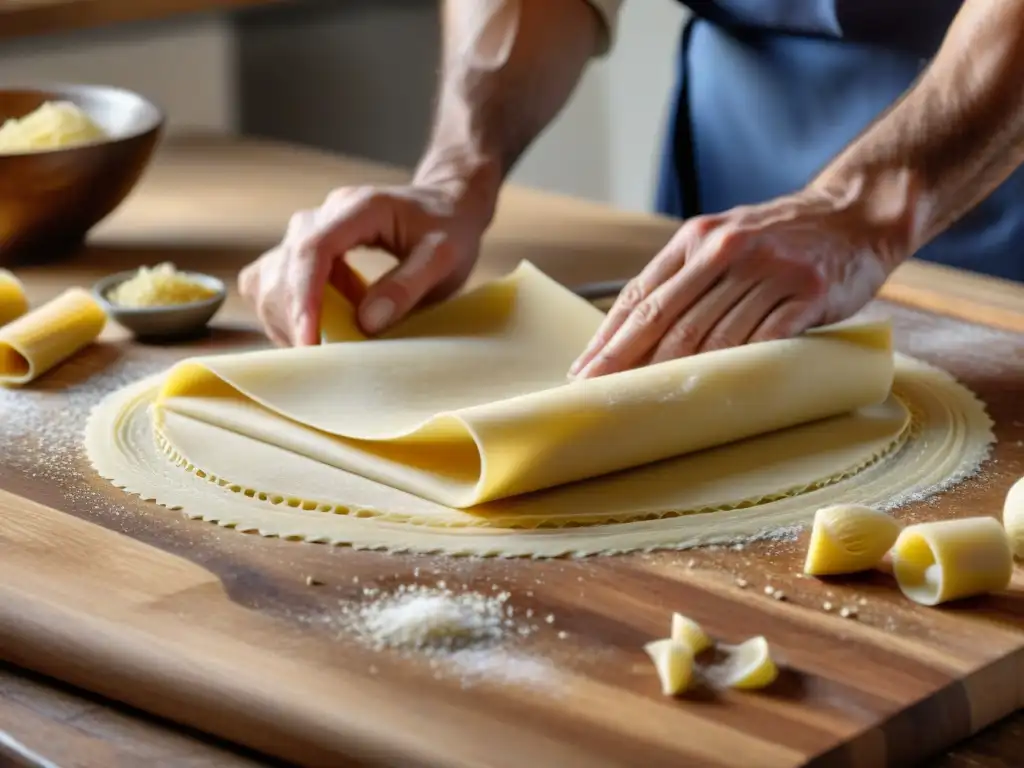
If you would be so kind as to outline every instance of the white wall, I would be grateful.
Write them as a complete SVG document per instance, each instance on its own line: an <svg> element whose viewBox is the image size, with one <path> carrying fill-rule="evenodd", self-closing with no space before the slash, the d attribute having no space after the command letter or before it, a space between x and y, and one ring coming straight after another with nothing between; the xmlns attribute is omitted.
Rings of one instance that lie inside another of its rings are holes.
<svg viewBox="0 0 1024 768"><path fill-rule="evenodd" d="M657 160L669 96L675 79L675 58L686 11L680 4L669 0L626 0L621 12L619 40L608 58L591 65L571 103L522 160L513 177L516 182L604 201L631 210L650 210L656 179Z"/></svg>
<svg viewBox="0 0 1024 768"><path fill-rule="evenodd" d="M0 81L21 84L32 81L95 83L111 84L140 92L160 104L169 115L168 132L195 128L222 131L234 130L237 120L235 89L235 51L233 27L229 20L218 17L199 16L153 24L140 24L62 35L4 42L0 47Z"/></svg>
<svg viewBox="0 0 1024 768"><path fill-rule="evenodd" d="M623 7L620 43L612 55L608 67L610 101L615 107L609 111L612 142L608 156L611 166L612 192L607 201L628 209L649 210L655 187L656 173L664 126L676 77L676 60L681 33L688 13L681 3L670 0L627 0Z"/></svg>

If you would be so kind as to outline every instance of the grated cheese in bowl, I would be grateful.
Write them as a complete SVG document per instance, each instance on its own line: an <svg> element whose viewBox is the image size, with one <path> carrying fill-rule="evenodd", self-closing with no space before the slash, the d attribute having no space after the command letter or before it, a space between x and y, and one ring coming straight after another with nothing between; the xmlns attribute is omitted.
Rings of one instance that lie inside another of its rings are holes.
<svg viewBox="0 0 1024 768"><path fill-rule="evenodd" d="M13 154L60 149L107 139L108 135L91 117L71 101L48 101L29 114L19 118L7 119L0 127L0 154Z"/></svg>
<svg viewBox="0 0 1024 768"><path fill-rule="evenodd" d="M112 304L127 308L144 308L187 304L206 300L216 295L216 291L200 282L177 270L173 264L166 262L151 268L142 266L134 276L110 289L106 297Z"/></svg>

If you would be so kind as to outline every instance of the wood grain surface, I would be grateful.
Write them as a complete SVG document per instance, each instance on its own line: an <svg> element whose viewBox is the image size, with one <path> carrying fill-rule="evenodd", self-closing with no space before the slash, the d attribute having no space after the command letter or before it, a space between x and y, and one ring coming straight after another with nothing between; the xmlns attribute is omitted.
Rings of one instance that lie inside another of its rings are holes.
<svg viewBox="0 0 1024 768"><path fill-rule="evenodd" d="M169 728L163 723L138 711L115 706L109 701L7 665L0 665L0 732L5 732L23 748L61 768L126 768L148 764L168 768L262 768L273 765L269 758L255 754L197 732ZM9 765L15 758L0 745L0 765ZM21 764L37 768L38 762L22 758Z"/></svg>
<svg viewBox="0 0 1024 768"><path fill-rule="evenodd" d="M119 23L165 19L184 14L211 11L228 11L280 2L285 0L147 0L143 1L135 0L0 0L0 40L88 29Z"/></svg>
<svg viewBox="0 0 1024 768"><path fill-rule="evenodd" d="M125 496L89 474L75 437L86 411L102 391L190 354L257 342L244 309L232 295L209 338L183 347L142 347L111 326L103 341L23 392L0 397L0 658L271 755L312 765L343 765L342 759L393 765L542 765L873 766L904 764L942 751L1020 706L1024 637L1021 573L1004 595L937 610L909 605L885 575L823 582L798 576L803 541L763 542L746 548L567 561L525 562L394 556L259 538L196 522ZM228 277L278 237L291 211L316 203L337 183L401 178L401 172L267 144L196 140L166 151L128 203L65 268L23 272L35 301L124 267L163 259ZM997 453L978 476L941 497L910 506L901 515L912 520L997 513L1007 487L1024 472L1024 335L890 304L901 349L949 369L983 397L997 421ZM339 601L362 600L362 589L442 580L455 589L509 591L517 617L534 616L532 633L483 670L451 669L414 656L372 652L353 640L342 620ZM511 188L488 243L480 277L504 271L526 256L566 283L626 277L672 234L673 222ZM641 645L665 633L671 610L686 612L727 643L764 633L776 651L784 673L772 691L664 699ZM922 264L893 284L915 286L927 278L941 292L943 275ZM855 620L823 610L824 601L858 608ZM959 314L980 312L967 295L955 309ZM763 594L768 584L786 592L784 601Z"/></svg>

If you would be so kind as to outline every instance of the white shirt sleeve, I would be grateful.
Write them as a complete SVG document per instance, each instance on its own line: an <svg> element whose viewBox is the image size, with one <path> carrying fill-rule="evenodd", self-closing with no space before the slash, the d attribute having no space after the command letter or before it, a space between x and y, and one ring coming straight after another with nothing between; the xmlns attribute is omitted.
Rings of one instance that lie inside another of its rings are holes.
<svg viewBox="0 0 1024 768"><path fill-rule="evenodd" d="M615 42L620 10L624 0L586 0L598 14L603 24L605 33L597 55L601 56L607 54L612 48Z"/></svg>

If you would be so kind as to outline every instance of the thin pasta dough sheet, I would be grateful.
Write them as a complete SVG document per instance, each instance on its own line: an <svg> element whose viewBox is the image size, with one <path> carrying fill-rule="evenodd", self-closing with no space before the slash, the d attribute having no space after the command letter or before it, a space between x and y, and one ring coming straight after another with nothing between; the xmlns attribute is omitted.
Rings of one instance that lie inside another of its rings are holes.
<svg viewBox="0 0 1024 768"><path fill-rule="evenodd" d="M332 293L325 304L324 338L344 340L314 347L191 358L171 368L159 392L154 413L156 436L188 460L186 424L205 425L288 451L447 507L464 509L629 469L879 405L890 397L895 361L887 322L853 322L814 330L799 338L713 352L592 380L568 382L565 372L601 322L601 312L525 262L509 276L416 315L381 339L361 341L344 298Z"/></svg>
<svg viewBox="0 0 1024 768"><path fill-rule="evenodd" d="M458 511L257 440L167 411L164 435L153 433L152 405L165 376L149 378L110 393L91 413L84 442L96 472L126 491L182 511L190 517L269 536L387 550L483 555L549 557L688 547L742 540L809 521L817 508L841 502L888 506L899 499L927 494L971 473L985 457L994 438L983 404L947 374L920 361L897 355L893 394L883 404L620 473Z"/></svg>

